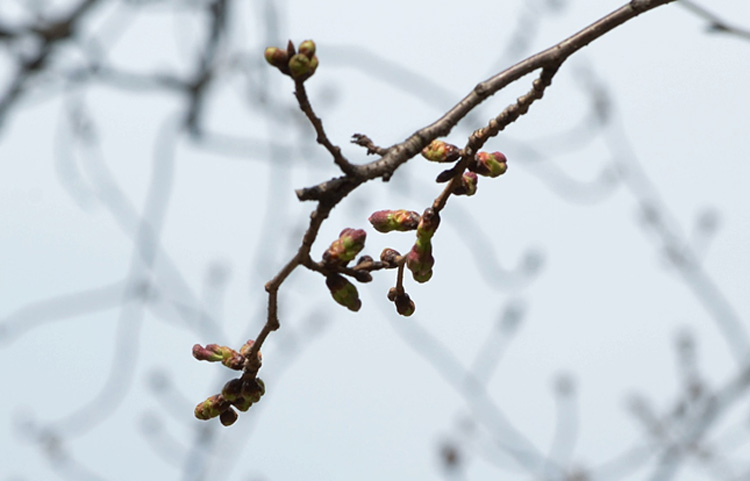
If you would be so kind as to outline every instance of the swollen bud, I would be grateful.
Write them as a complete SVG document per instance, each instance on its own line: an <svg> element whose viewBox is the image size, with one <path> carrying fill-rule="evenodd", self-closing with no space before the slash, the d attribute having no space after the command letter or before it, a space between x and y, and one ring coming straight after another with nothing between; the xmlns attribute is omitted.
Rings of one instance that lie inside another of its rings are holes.
<svg viewBox="0 0 750 481"><path fill-rule="evenodd" d="M433 236L439 226L440 220L439 214L431 207L426 208L421 217L418 225L416 235L418 244L423 244L428 243Z"/></svg>
<svg viewBox="0 0 750 481"><path fill-rule="evenodd" d="M356 287L344 277L338 274L334 274L326 277L326 284L334 300L341 305L346 307L350 310L356 312L361 308L361 304Z"/></svg>
<svg viewBox="0 0 750 481"><path fill-rule="evenodd" d="M381 252L380 259L386 268L394 268L398 267L398 259L401 255L399 252L391 248L386 248Z"/></svg>
<svg viewBox="0 0 750 481"><path fill-rule="evenodd" d="M318 65L318 61L317 57L308 58L306 55L300 53L293 56L289 59L288 66L290 74L294 79L305 80L313 75Z"/></svg>
<svg viewBox="0 0 750 481"><path fill-rule="evenodd" d="M227 427L230 426L236 422L238 418L238 414L230 407L224 411L220 414L219 418L222 425Z"/></svg>
<svg viewBox="0 0 750 481"><path fill-rule="evenodd" d="M478 180L477 174L473 172L465 172L461 179L461 183L453 189L453 195L462 195L471 196L475 194L476 192Z"/></svg>
<svg viewBox="0 0 750 481"><path fill-rule="evenodd" d="M375 212L370 216L368 220L377 231L385 233L392 231L408 231L416 229L420 220L420 216L416 211L400 210L384 210Z"/></svg>
<svg viewBox="0 0 750 481"><path fill-rule="evenodd" d="M366 232L361 229L355 229L347 228L342 230L338 239L332 243L330 247L323 253L323 260L327 265L345 264L354 259L364 246L366 238Z"/></svg>
<svg viewBox="0 0 750 481"><path fill-rule="evenodd" d="M460 157L460 149L456 146L437 139L434 140L426 147L421 151L421 155L428 160L441 163L454 162Z"/></svg>
<svg viewBox="0 0 750 481"><path fill-rule="evenodd" d="M265 51L265 58L267 62L271 65L280 69L283 73L288 74L290 73L288 67L289 60L289 56L286 50L275 47L268 47Z"/></svg>
<svg viewBox="0 0 750 481"><path fill-rule="evenodd" d="M316 48L314 41L310 40L305 40L299 45L298 52L306 56L312 60L315 54Z"/></svg>
<svg viewBox="0 0 750 481"><path fill-rule="evenodd" d="M486 152L478 152L475 157L476 161L474 165L470 165L469 169L480 175L494 178L503 174L507 171L507 158L502 152L494 152L490 153Z"/></svg>
<svg viewBox="0 0 750 481"><path fill-rule="evenodd" d="M244 367L245 358L234 350L228 347L215 344L209 344L203 347L198 344L194 344L192 351L193 357L199 360L211 362L220 362L227 367L234 370L240 370Z"/></svg>
<svg viewBox="0 0 750 481"><path fill-rule="evenodd" d="M219 416L230 404L222 398L219 394L212 396L197 405L194 410L194 414L197 419L206 420Z"/></svg>
<svg viewBox="0 0 750 481"><path fill-rule="evenodd" d="M414 280L420 283L426 282L433 276L432 268L435 262L431 253L432 251L431 245L428 241L420 245L419 240L412 248L406 257L406 266L412 273Z"/></svg>

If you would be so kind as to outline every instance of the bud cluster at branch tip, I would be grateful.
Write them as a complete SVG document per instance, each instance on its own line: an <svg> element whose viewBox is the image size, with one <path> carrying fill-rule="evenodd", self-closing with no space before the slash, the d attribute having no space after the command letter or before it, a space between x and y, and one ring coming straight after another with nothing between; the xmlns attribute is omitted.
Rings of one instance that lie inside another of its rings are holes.
<svg viewBox="0 0 750 481"><path fill-rule="evenodd" d="M304 81L314 74L319 64L318 57L315 55L316 49L315 43L311 40L305 40L296 51L293 43L289 41L286 49L271 47L266 48L265 53L265 59L271 65L277 68L284 74L290 76L296 80Z"/></svg>
<svg viewBox="0 0 750 481"><path fill-rule="evenodd" d="M206 420L218 417L224 426L228 426L234 423L238 418L235 408L240 411L247 411L254 403L259 401L261 397L265 392L265 385L260 378L249 377L247 371L243 376L228 381L222 389L221 393L211 396L196 406L193 413L197 419ZM248 366L248 362L254 342L250 340L241 347L239 353L225 346L210 344L204 347L197 344L193 347L193 358L210 362L220 362L231 369L240 370ZM255 366L259 367L262 357L258 350Z"/></svg>
<svg viewBox="0 0 750 481"><path fill-rule="evenodd" d="M401 210L388 210L376 211L370 216L368 220L377 231L384 233L395 231L408 231L416 229L420 220L420 215L415 211Z"/></svg>
<svg viewBox="0 0 750 481"><path fill-rule="evenodd" d="M341 232L338 239L333 242L330 246L323 254L323 262L329 266L340 265L345 265L356 257L359 252L364 248L366 237L366 232L361 229L344 228Z"/></svg>
<svg viewBox="0 0 750 481"><path fill-rule="evenodd" d="M421 151L421 155L428 160L441 163L447 163L456 161L460 156L460 150L457 146L435 139L426 147Z"/></svg>

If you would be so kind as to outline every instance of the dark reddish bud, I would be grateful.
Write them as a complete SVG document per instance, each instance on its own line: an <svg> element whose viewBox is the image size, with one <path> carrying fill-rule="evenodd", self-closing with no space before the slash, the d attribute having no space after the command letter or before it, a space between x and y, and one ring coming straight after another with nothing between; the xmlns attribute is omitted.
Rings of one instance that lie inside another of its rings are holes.
<svg viewBox="0 0 750 481"><path fill-rule="evenodd" d="M214 344L209 344L203 347L196 343L193 347L192 353L194 358L210 362L222 362L222 364L231 369L240 370L244 367L245 358L235 351L228 347Z"/></svg>
<svg viewBox="0 0 750 481"><path fill-rule="evenodd" d="M396 297L394 302L396 306L397 312L401 315L407 317L411 316L415 311L416 307L414 302L412 301L407 293L403 293L402 295Z"/></svg>
<svg viewBox="0 0 750 481"><path fill-rule="evenodd" d="M462 195L471 196L475 194L476 192L478 180L477 174L473 172L465 172L462 177L461 183L454 188L453 193L456 195Z"/></svg>
<svg viewBox="0 0 750 481"><path fill-rule="evenodd" d="M426 147L421 151L421 155L428 160L441 163L454 162L460 157L460 149L456 146L437 139L434 140Z"/></svg>
<svg viewBox="0 0 750 481"><path fill-rule="evenodd" d="M503 174L507 171L507 159L505 155L500 152L494 152L490 153L486 152L480 152L475 157L476 161L474 165L470 166L470 169L480 175L494 178Z"/></svg>
<svg viewBox="0 0 750 481"><path fill-rule="evenodd" d="M341 264L345 264L354 259L364 246L366 238L366 232L361 229L355 229L347 228L342 230L338 239L332 243L330 247L323 253L323 261L327 264L332 265Z"/></svg>
<svg viewBox="0 0 750 481"><path fill-rule="evenodd" d="M362 270L355 270L353 273L353 277L358 281L363 283L367 283L372 281L373 279L372 274L369 272Z"/></svg>
<svg viewBox="0 0 750 481"><path fill-rule="evenodd" d="M408 231L416 229L420 219L418 212L403 210L381 210L373 213L368 220L377 231L385 233L392 231Z"/></svg>
<svg viewBox="0 0 750 481"><path fill-rule="evenodd" d="M249 379L244 381L242 385L242 395L253 402L257 402L265 393L265 385L261 378L256 378L254 379Z"/></svg>
<svg viewBox="0 0 750 481"><path fill-rule="evenodd" d="M439 183L444 183L452 179L457 173L456 169L455 168L451 168L443 171L436 177L436 182Z"/></svg>
<svg viewBox="0 0 750 481"><path fill-rule="evenodd" d="M381 262L385 265L386 268L394 268L398 267L398 261L401 255L398 251L390 248L385 248L381 253L380 258Z"/></svg>
<svg viewBox="0 0 750 481"><path fill-rule="evenodd" d="M238 414L230 407L221 413L219 417L220 421L223 426L230 426L236 422L238 418Z"/></svg>
<svg viewBox="0 0 750 481"><path fill-rule="evenodd" d="M357 311L361 308L361 304L356 287L344 277L338 274L334 274L326 277L326 284L333 297L336 302L352 311Z"/></svg>
<svg viewBox="0 0 750 481"><path fill-rule="evenodd" d="M240 379L234 379L227 382L222 389L221 396L229 402L232 403L242 396L242 391L243 381Z"/></svg>

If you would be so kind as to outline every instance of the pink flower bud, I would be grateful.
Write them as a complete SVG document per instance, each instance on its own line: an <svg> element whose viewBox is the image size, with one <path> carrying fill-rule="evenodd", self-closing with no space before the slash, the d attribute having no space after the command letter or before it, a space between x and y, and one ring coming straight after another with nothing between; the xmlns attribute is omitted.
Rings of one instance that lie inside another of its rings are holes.
<svg viewBox="0 0 750 481"><path fill-rule="evenodd" d="M502 152L494 152L490 153L486 152L479 152L476 156L476 163L469 168L480 175L494 178L503 174L507 171L507 158Z"/></svg>
<svg viewBox="0 0 750 481"><path fill-rule="evenodd" d="M408 231L416 229L420 219L418 212L403 210L384 210L375 212L370 216L368 220L377 231L385 233L392 231Z"/></svg>
<svg viewBox="0 0 750 481"><path fill-rule="evenodd" d="M460 150L457 146L435 139L426 147L421 151L421 155L428 160L441 163L454 162L460 157Z"/></svg>
<svg viewBox="0 0 750 481"><path fill-rule="evenodd" d="M194 412L195 417L202 420L207 420L218 416L229 407L229 403L221 397L223 396L217 394L217 395L212 396L196 406Z"/></svg>
<svg viewBox="0 0 750 481"><path fill-rule="evenodd" d="M465 172L462 177L460 184L454 188L453 193L456 195L462 195L471 196L475 194L476 192L478 180L477 174L473 172Z"/></svg>
<svg viewBox="0 0 750 481"><path fill-rule="evenodd" d="M338 239L332 243L328 249L323 253L323 261L330 265L345 264L354 259L364 246L366 238L366 232L361 229L354 229L349 228L342 230Z"/></svg>
<svg viewBox="0 0 750 481"><path fill-rule="evenodd" d="M227 367L234 370L240 370L244 367L245 358L235 351L228 347L215 344L209 344L203 347L198 344L195 344L192 349L193 357L199 360L211 362L220 362Z"/></svg>
<svg viewBox="0 0 750 481"><path fill-rule="evenodd" d="M438 227L440 222L440 215L431 207L427 207L421 217L418 225L416 234L418 243L429 243L430 239L432 238Z"/></svg>

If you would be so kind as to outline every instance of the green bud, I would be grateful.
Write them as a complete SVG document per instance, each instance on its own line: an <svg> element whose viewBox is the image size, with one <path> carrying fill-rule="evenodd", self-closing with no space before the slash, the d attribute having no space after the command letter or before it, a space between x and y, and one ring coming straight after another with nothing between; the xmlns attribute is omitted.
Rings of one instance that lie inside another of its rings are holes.
<svg viewBox="0 0 750 481"><path fill-rule="evenodd" d="M417 212L405 210L384 210L375 212L370 216L368 220L377 231L385 233L392 231L408 231L416 229L419 223L420 217Z"/></svg>
<svg viewBox="0 0 750 481"><path fill-rule="evenodd" d="M273 66L281 70L284 74L289 74L289 69L288 65L289 61L289 56L286 50L280 49L276 47L268 47L265 51L265 58L268 63Z"/></svg>
<svg viewBox="0 0 750 481"><path fill-rule="evenodd" d="M313 75L318 66L318 61L317 57L308 58L306 55L300 53L293 56L289 59L288 66L290 74L294 79L305 80Z"/></svg>
<svg viewBox="0 0 750 481"><path fill-rule="evenodd" d="M330 291L334 300L341 305L346 307L352 311L358 311L361 307L361 301L359 298L357 288L352 283L342 276L338 274L334 274L326 277L326 284Z"/></svg>
<svg viewBox="0 0 750 481"><path fill-rule="evenodd" d="M366 232L361 229L355 229L347 228L342 230L338 239L332 243L328 250L323 253L323 261L327 264L332 265L341 264L345 264L354 259L357 255L364 247L366 236Z"/></svg>
<svg viewBox="0 0 750 481"><path fill-rule="evenodd" d="M441 163L454 162L460 157L460 150L457 146L435 139L426 147L421 151L421 155L428 160Z"/></svg>
<svg viewBox="0 0 750 481"><path fill-rule="evenodd" d="M316 46L313 40L305 40L299 45L298 52L301 54L303 54L312 60L315 54L316 50Z"/></svg>
<svg viewBox="0 0 750 481"><path fill-rule="evenodd" d="M480 152L475 156L476 162L474 165L470 166L470 170L476 172L477 174L493 178L504 174L507 170L507 159L505 155L500 152L494 152L490 153L486 152Z"/></svg>

